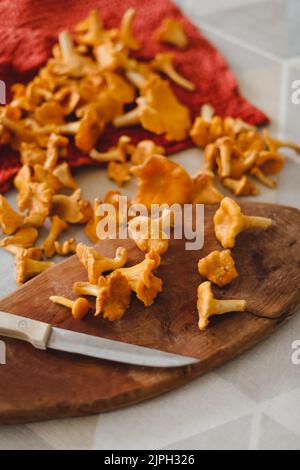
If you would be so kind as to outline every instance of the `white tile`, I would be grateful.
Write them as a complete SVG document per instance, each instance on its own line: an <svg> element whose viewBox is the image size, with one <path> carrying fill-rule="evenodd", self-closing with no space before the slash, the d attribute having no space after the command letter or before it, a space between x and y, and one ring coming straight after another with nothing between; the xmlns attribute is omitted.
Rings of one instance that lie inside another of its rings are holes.
<svg viewBox="0 0 300 470"><path fill-rule="evenodd" d="M218 12L200 17L201 21L235 38L258 48L276 56L281 59L288 59L300 55L300 4L298 0L268 0L253 4L244 4L244 6L234 8L227 10L221 14Z"/></svg>

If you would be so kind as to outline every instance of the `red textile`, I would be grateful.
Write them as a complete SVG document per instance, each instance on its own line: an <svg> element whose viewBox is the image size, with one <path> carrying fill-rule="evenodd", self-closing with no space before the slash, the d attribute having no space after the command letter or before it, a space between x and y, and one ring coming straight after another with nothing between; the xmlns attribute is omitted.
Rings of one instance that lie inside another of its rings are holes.
<svg viewBox="0 0 300 470"><path fill-rule="evenodd" d="M59 32L66 29L70 29L93 8L97 8L106 26L111 27L118 26L125 10L132 5L137 11L134 21L134 32L143 45L142 49L136 53L136 57L149 60L157 51L170 50L176 53L175 63L181 73L195 83L197 91L192 93L174 85L174 90L180 101L189 106L193 118L198 114L202 104L208 102L214 106L218 114L239 117L252 124L260 124L268 121L267 117L240 95L235 78L221 55L170 0L64 0L60 2L56 0L0 0L0 15L2 19L0 27L0 79L5 81L7 88L16 81L26 81L31 78L40 66L46 62ZM171 47L159 44L153 38L153 33L167 16L181 19L190 42L187 51L180 51ZM11 185L12 179L19 166L18 154L8 149L2 149L0 157L0 191L6 191ZM114 145L120 135L126 133L136 141L149 137L150 133L138 127L117 130L112 127L107 130L99 143L99 149L105 149ZM161 136L156 136L154 140L165 147L168 154L191 147L192 143L189 138L182 142L168 142ZM70 158L70 166L80 166L86 164L96 164L72 147Z"/></svg>

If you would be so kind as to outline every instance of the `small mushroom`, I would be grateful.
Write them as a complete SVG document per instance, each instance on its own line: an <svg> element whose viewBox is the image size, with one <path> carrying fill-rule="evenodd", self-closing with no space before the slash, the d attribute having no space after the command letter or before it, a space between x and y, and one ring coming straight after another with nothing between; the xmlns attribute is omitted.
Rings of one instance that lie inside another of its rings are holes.
<svg viewBox="0 0 300 470"><path fill-rule="evenodd" d="M63 220L59 217L55 215L51 217L51 228L46 239L42 243L41 247L44 252L46 257L50 258L54 255L56 251L55 246L55 242L58 237L62 231L66 230L68 228L68 224Z"/></svg>
<svg viewBox="0 0 300 470"><path fill-rule="evenodd" d="M153 274L153 270L157 268L160 264L160 255L153 250L146 254L145 259L140 263L127 268L121 268L115 271L115 273L121 273L127 280L130 287L136 294L138 299L142 301L146 307L152 305L158 293L162 291L162 280Z"/></svg>
<svg viewBox="0 0 300 470"><path fill-rule="evenodd" d="M231 163L233 148L234 143L232 139L228 137L224 137L216 140L216 146L218 150L218 154L216 160L219 167L219 176L222 178L226 178L230 176L231 172Z"/></svg>
<svg viewBox="0 0 300 470"><path fill-rule="evenodd" d="M178 20L174 18L166 18L162 23L158 30L156 32L156 36L157 40L161 42L170 44L180 49L185 49L188 44L188 39L184 31L182 23Z"/></svg>
<svg viewBox="0 0 300 470"><path fill-rule="evenodd" d="M157 53L150 65L154 70L162 72L170 79L178 85L189 91L195 91L195 85L177 72L174 66L172 60L174 55L170 53Z"/></svg>
<svg viewBox="0 0 300 470"><path fill-rule="evenodd" d="M25 165L34 166L32 165L38 164L43 165L46 159L46 154L45 150L40 147L37 143L33 142L21 142L19 152L20 150L20 155L22 164Z"/></svg>
<svg viewBox="0 0 300 470"><path fill-rule="evenodd" d="M123 62L124 56L123 46L119 43L117 44L108 38L101 43L93 48L93 53L98 65L101 72L105 72L109 71L111 72L117 70L121 66Z"/></svg>
<svg viewBox="0 0 300 470"><path fill-rule="evenodd" d="M238 179L238 180L230 178L225 178L222 182L225 187L231 190L232 193L237 196L244 196L257 195L259 191L256 185L245 175Z"/></svg>
<svg viewBox="0 0 300 470"><path fill-rule="evenodd" d="M252 216L247 216L243 215L240 206L233 200L226 197L221 202L220 207L217 211L214 217L215 234L218 240L225 249L234 247L236 235L245 230L255 228L265 230L269 228L272 224L272 219L268 218Z"/></svg>
<svg viewBox="0 0 300 470"><path fill-rule="evenodd" d="M63 195L65 194L57 194L53 196L52 201L52 214L58 215L62 219L67 222L74 224L79 223L86 223L92 216L92 210L91 206L89 202L81 198L81 189L79 188L73 192L71 196Z"/></svg>
<svg viewBox="0 0 300 470"><path fill-rule="evenodd" d="M196 118L190 131L190 136L195 144L200 147L204 147L208 144L214 142L218 139L224 136L224 132L223 121L221 117L217 115L214 115L214 110L212 106L207 104L204 104L201 109L201 114Z"/></svg>
<svg viewBox="0 0 300 470"><path fill-rule="evenodd" d="M135 202L144 204L150 208L151 204L167 204L170 206L175 203L181 204L190 203L193 195L194 185L192 178L187 173L182 166L161 155L154 155L146 160L144 164L131 168L131 173L138 178L138 188L134 198Z"/></svg>
<svg viewBox="0 0 300 470"><path fill-rule="evenodd" d="M124 316L125 312L129 306L131 293L131 289L125 276L118 272L115 271L106 277L100 276L96 285L86 282L76 282L73 286L73 292L77 295L87 295L96 297L96 307L95 316L98 316L102 311L103 317L111 321L117 320Z"/></svg>
<svg viewBox="0 0 300 470"><path fill-rule="evenodd" d="M70 168L70 167L67 162L63 162L54 169L53 172L54 177L56 177L60 183L62 187L71 189L75 190L79 187L78 186L71 173Z"/></svg>
<svg viewBox="0 0 300 470"><path fill-rule="evenodd" d="M246 309L246 300L219 300L214 298L210 282L204 282L198 286L198 295L197 306L199 318L198 326L201 331L205 330L209 323L209 318L213 315L220 315L233 312L244 312Z"/></svg>
<svg viewBox="0 0 300 470"><path fill-rule="evenodd" d="M28 201L31 195L30 184L32 179L30 165L23 165L16 175L14 179L14 186L18 191L17 200L17 204L20 211L24 211L27 207Z"/></svg>
<svg viewBox="0 0 300 470"><path fill-rule="evenodd" d="M59 125L63 124L64 116L64 111L62 107L54 101L49 102L44 102L39 106L35 108L34 113L34 117L37 122L42 126L50 124Z"/></svg>
<svg viewBox="0 0 300 470"><path fill-rule="evenodd" d="M258 155L255 163L257 167L259 167L262 172L266 175L279 173L282 169L284 165L285 161L284 157L281 155L272 151L261 151Z"/></svg>
<svg viewBox="0 0 300 470"><path fill-rule="evenodd" d="M122 247L117 247L115 258L109 258L104 256L93 248L86 245L82 243L79 243L76 248L76 252L79 259L87 271L88 275L89 283L96 284L98 279L102 273L115 270L124 266L127 262L128 254L126 248Z"/></svg>
<svg viewBox="0 0 300 470"><path fill-rule="evenodd" d="M271 137L267 130L263 128L263 137L266 144L268 148L271 152L275 153L281 148L288 148L293 150L297 153L299 154L300 152L300 146L291 142L281 140Z"/></svg>
<svg viewBox="0 0 300 470"><path fill-rule="evenodd" d="M24 202L24 208L28 209L29 213L24 219L25 224L33 225L37 227L41 226L44 222L49 213L51 206L52 200L53 190L48 187L46 183L30 182L28 186L28 196Z"/></svg>
<svg viewBox="0 0 300 470"><path fill-rule="evenodd" d="M16 280L18 284L22 284L31 278L35 276L44 271L55 264L51 262L39 261L29 257L30 252L24 248L20 248L16 255L15 260L17 276Z"/></svg>
<svg viewBox="0 0 300 470"><path fill-rule="evenodd" d="M195 204L203 204L210 205L218 203L222 200L224 196L217 189L214 184L214 176L209 173L199 172L193 179L194 185L194 189L192 203Z"/></svg>
<svg viewBox="0 0 300 470"><path fill-rule="evenodd" d="M60 155L60 154L64 152L68 144L68 139L58 134L52 133L49 137L48 144L47 142L46 159L44 165L45 169L52 170L57 166L58 159Z"/></svg>
<svg viewBox="0 0 300 470"><path fill-rule="evenodd" d="M76 33L76 40L78 43L90 46L93 46L100 43L104 39L106 35L106 31L103 27L102 21L101 21L97 10L91 10L88 17L78 23L75 28Z"/></svg>
<svg viewBox="0 0 300 470"><path fill-rule="evenodd" d="M22 226L23 222L23 217L13 210L3 195L0 195L0 224L2 229L5 234L10 235L14 233L18 228Z"/></svg>
<svg viewBox="0 0 300 470"><path fill-rule="evenodd" d="M123 44L131 50L135 51L140 49L141 45L139 41L133 36L132 29L132 23L135 13L136 12L134 8L128 8L125 12L122 19L120 27L120 39Z"/></svg>
<svg viewBox="0 0 300 470"><path fill-rule="evenodd" d="M48 69L56 75L68 75L72 77L77 78L83 77L90 74L97 73L99 70L96 63L89 57L82 55L75 49L71 36L68 32L64 31L59 34L60 56L55 58L48 61Z"/></svg>
<svg viewBox="0 0 300 470"><path fill-rule="evenodd" d="M199 260L198 265L198 270L200 274L219 286L221 287L231 283L234 279L238 277L238 273L236 269L234 259L232 258L230 250L218 251L217 250L212 252L207 256Z"/></svg>
<svg viewBox="0 0 300 470"><path fill-rule="evenodd" d="M0 242L0 246L4 247L12 244L20 247L27 248L32 246L38 237L38 232L36 228L27 226L21 228L12 236L7 237L3 238Z"/></svg>
<svg viewBox="0 0 300 470"><path fill-rule="evenodd" d="M169 244L168 235L165 230L169 228L171 224L170 210L164 209L163 214L159 217L155 219L143 216L138 216L131 219L128 224L128 229L130 237L134 240L139 249L144 252L154 251L160 255L164 254L168 249ZM168 216L169 218L169 227L164 222Z"/></svg>
<svg viewBox="0 0 300 470"><path fill-rule="evenodd" d="M20 253L25 252L28 257L28 258L39 261L42 259L42 251L40 247L34 247L24 248L20 246L18 246L14 244L9 244L3 247L3 248L11 253L15 256Z"/></svg>
<svg viewBox="0 0 300 470"><path fill-rule="evenodd" d="M233 153L231 161L231 166L230 177L234 179L238 179L240 178L247 172L251 169L256 162L258 154L255 151L245 155L241 154L234 149L233 148Z"/></svg>
<svg viewBox="0 0 300 470"><path fill-rule="evenodd" d="M274 180L265 175L261 169L255 166L250 170L250 174L255 177L263 184L267 187L274 189L276 186L277 188L277 182Z"/></svg>
<svg viewBox="0 0 300 470"><path fill-rule="evenodd" d="M164 147L158 146L156 145L154 141L150 140L141 140L136 146L132 152L131 155L130 163L133 165L140 165L144 164L146 160L152 156L152 155L157 154L163 155L165 151Z"/></svg>
<svg viewBox="0 0 300 470"><path fill-rule="evenodd" d="M50 296L49 298L52 302L66 307L71 309L72 314L73 318L77 320L82 318L86 316L90 308L90 306L88 300L82 297L80 297L74 301L71 300L62 296Z"/></svg>
<svg viewBox="0 0 300 470"><path fill-rule="evenodd" d="M71 254L76 253L76 245L77 247L76 240L73 238L69 238L71 239L66 240L61 244L59 241L55 240L54 243L55 249L57 254L61 256L65 256Z"/></svg>
<svg viewBox="0 0 300 470"><path fill-rule="evenodd" d="M121 136L118 141L117 146L111 148L106 152L99 152L93 148L89 154L89 156L94 160L101 162L109 162L113 161L124 162L126 161L126 157L128 153L129 147L132 138L125 136Z"/></svg>
<svg viewBox="0 0 300 470"><path fill-rule="evenodd" d="M86 153L89 153L93 148L104 129L104 123L99 117L96 111L92 109L88 109L84 114L82 118L78 121L70 122L59 127L62 134L70 134L75 136L75 141L76 147Z"/></svg>
<svg viewBox="0 0 300 470"><path fill-rule="evenodd" d="M131 177L130 172L130 168L129 164L125 162L120 162L112 161L108 164L107 171L108 178L114 181L118 186L122 186L125 182L129 181Z"/></svg>
<svg viewBox="0 0 300 470"><path fill-rule="evenodd" d="M157 134L166 134L166 139L171 140L180 141L185 139L191 126L189 109L178 101L170 86L168 81L160 79L159 77L152 77L145 85L141 91L142 96L136 99L137 107L126 114L117 117L112 121L115 127L133 126L140 123L146 129Z"/></svg>

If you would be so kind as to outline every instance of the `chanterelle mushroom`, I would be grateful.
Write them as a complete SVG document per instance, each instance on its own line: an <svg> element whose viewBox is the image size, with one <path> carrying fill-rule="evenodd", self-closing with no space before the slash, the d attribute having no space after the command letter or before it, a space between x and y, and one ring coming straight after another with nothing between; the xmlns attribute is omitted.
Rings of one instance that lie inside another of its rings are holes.
<svg viewBox="0 0 300 470"><path fill-rule="evenodd" d="M141 140L137 145L133 151L131 155L130 163L133 165L140 165L144 163L150 157L155 154L159 154L163 155L165 151L164 147L157 146L154 141L150 140Z"/></svg>
<svg viewBox="0 0 300 470"><path fill-rule="evenodd" d="M182 166L161 155L154 155L147 159L143 165L133 167L131 170L132 174L138 177L138 189L135 198L135 202L144 204L148 207L155 203L172 205L174 203L182 204L191 202L194 186L193 180L191 178Z"/></svg>
<svg viewBox="0 0 300 470"><path fill-rule="evenodd" d="M5 234L10 235L16 231L23 223L23 217L13 210L7 201L4 196L0 195L0 224L2 229Z"/></svg>
<svg viewBox="0 0 300 470"><path fill-rule="evenodd" d="M64 162L59 165L53 170L53 174L59 181L62 187L72 189L74 190L78 188L77 184L73 177L71 173L70 168L67 162Z"/></svg>
<svg viewBox="0 0 300 470"><path fill-rule="evenodd" d="M181 49L186 48L188 44L188 40L186 35L184 31L182 23L174 18L166 18L162 23L158 30L156 32L156 36L159 41L173 45Z"/></svg>
<svg viewBox="0 0 300 470"><path fill-rule="evenodd" d="M3 238L0 242L0 246L4 247L11 244L21 247L26 248L31 247L34 243L38 237L38 232L36 228L27 226L21 228L12 236L7 237Z"/></svg>
<svg viewBox="0 0 300 470"><path fill-rule="evenodd" d="M122 247L117 248L115 258L109 258L104 256L93 248L89 247L82 243L77 244L76 252L78 257L80 261L84 266L87 270L89 282L96 284L101 274L108 271L112 271L122 267L127 263L128 254L126 248Z"/></svg>
<svg viewBox="0 0 300 470"><path fill-rule="evenodd" d="M29 213L24 219L24 223L30 224L38 227L44 224L45 218L48 216L51 206L53 190L48 187L46 183L31 182L28 186L28 196L24 203L24 208L28 209Z"/></svg>
<svg viewBox="0 0 300 470"><path fill-rule="evenodd" d="M107 171L108 178L115 182L118 186L122 186L125 182L129 181L131 177L129 164L126 162L118 162L112 161L108 164Z"/></svg>
<svg viewBox="0 0 300 470"><path fill-rule="evenodd" d="M208 173L202 172L204 173L199 172L193 179L194 185L193 198L192 200L193 204L205 204L209 205L218 203L222 200L224 196L218 191L214 184L214 176Z"/></svg>
<svg viewBox="0 0 300 470"><path fill-rule="evenodd" d="M76 147L83 151L83 152L88 153L92 150L104 129L104 122L100 118L96 111L92 109L88 109L84 114L82 118L78 121L71 122L64 124L60 126L60 132L64 134L70 134L75 136L75 141Z"/></svg>
<svg viewBox="0 0 300 470"><path fill-rule="evenodd" d="M128 224L128 228L130 236L135 242L139 249L144 252L154 251L160 255L166 252L169 244L168 235L165 231L171 226L171 215L169 210L165 209L160 217L155 219L143 216L137 216L130 220ZM169 227L164 223L166 220L166 216L169 216Z"/></svg>
<svg viewBox="0 0 300 470"><path fill-rule="evenodd" d="M235 243L235 239L238 234L244 230L255 228L265 230L272 225L272 219L268 218L243 215L240 206L233 200L226 197L221 202L220 207L217 211L214 217L215 235L225 249L234 247Z"/></svg>
<svg viewBox="0 0 300 470"><path fill-rule="evenodd" d="M17 284L21 284L52 266L55 264L51 262L40 261L33 259L29 257L29 251L23 248L20 248L17 254L15 259L17 275Z"/></svg>
<svg viewBox="0 0 300 470"><path fill-rule="evenodd" d="M57 166L58 159L60 155L64 154L64 150L65 151L68 144L68 140L67 138L57 134L53 133L49 136L49 138L47 144L46 159L44 163L44 165L45 169L52 170Z"/></svg>
<svg viewBox="0 0 300 470"><path fill-rule="evenodd" d="M110 162L112 161L125 162L131 140L132 139L126 136L121 136L118 141L117 147L111 147L108 151L104 152L99 152L93 148L89 155L91 158L99 162Z"/></svg>
<svg viewBox="0 0 300 470"><path fill-rule="evenodd" d="M238 277L238 273L235 267L235 263L233 258L232 258L230 250L225 250L223 251L214 251L204 258L200 259L198 263L198 270L200 274L219 286L223 286L228 284Z"/></svg>
<svg viewBox="0 0 300 470"><path fill-rule="evenodd" d="M65 256L72 253L76 253L76 245L77 247L76 240L73 238L69 238L71 239L66 240L62 243L56 240L54 243L55 249L57 254L61 256Z"/></svg>
<svg viewBox="0 0 300 470"><path fill-rule="evenodd" d="M198 325L200 330L205 330L209 322L209 318L213 315L220 315L232 312L242 312L246 310L246 300L218 300L214 298L212 291L210 282L204 282L198 286L198 294L197 307L199 316L199 320Z"/></svg>
<svg viewBox="0 0 300 470"><path fill-rule="evenodd" d="M160 255L153 250L146 254L145 259L140 263L128 268L121 268L115 271L116 273L120 273L125 276L131 289L136 293L138 299L142 301L145 306L151 306L158 293L162 291L162 280L154 275L152 271L158 267L160 263Z"/></svg>
<svg viewBox="0 0 300 470"><path fill-rule="evenodd" d="M99 69L98 68L96 63L90 58L86 56L80 55L75 48L71 37L69 33L64 31L60 33L59 38L59 42L61 54L60 58L56 58L48 60L48 67L54 74L59 75L68 75L72 77L78 78L83 77L90 74L97 73Z"/></svg>
<svg viewBox="0 0 300 470"><path fill-rule="evenodd" d="M297 152L298 153L300 153L300 146L295 144L291 142L281 140L273 138L270 135L266 129L263 129L263 137L268 148L271 152L276 152L281 148L289 148Z"/></svg>
<svg viewBox="0 0 300 470"><path fill-rule="evenodd" d="M195 85L177 72L174 66L172 60L174 55L170 53L158 53L150 64L153 69L162 72L178 85L189 91L195 91Z"/></svg>
<svg viewBox="0 0 300 470"><path fill-rule="evenodd" d="M95 316L98 316L102 312L104 318L113 321L120 319L125 314L130 302L131 289L125 276L119 272L115 271L106 277L100 276L96 285L86 282L76 282L73 286L73 292L78 295L88 295L96 297L96 307Z"/></svg>
<svg viewBox="0 0 300 470"><path fill-rule="evenodd" d="M75 190L71 196L67 196L63 194L57 194L53 196L52 201L52 213L58 216L65 221L71 223L85 223L91 218L92 214L92 209L89 202L81 198L81 188Z"/></svg>
<svg viewBox="0 0 300 470"><path fill-rule="evenodd" d="M180 141L186 138L187 133L191 126L190 115L188 108L181 104L177 99L170 87L168 82L157 77L153 77L145 84L141 91L141 96L136 100L138 106L134 109L126 114L118 117L114 119L113 124L117 127L129 126L141 123L144 128L156 134L166 134L166 139L171 140Z"/></svg>
<svg viewBox="0 0 300 470"><path fill-rule="evenodd" d="M141 46L138 40L133 36L132 29L132 22L135 14L135 10L134 8L131 8L127 9L123 16L120 27L120 38L122 43L127 47L132 50L136 50L140 49Z"/></svg>
<svg viewBox="0 0 300 470"><path fill-rule="evenodd" d="M231 190L232 193L237 196L245 196L254 195L258 194L259 191L256 185L245 175L244 175L239 179L225 178L222 182L224 186Z"/></svg>
<svg viewBox="0 0 300 470"><path fill-rule="evenodd" d="M58 237L62 231L66 230L68 228L68 224L63 220L59 217L55 215L55 216L51 217L51 228L47 237L42 244L41 248L42 248L44 252L46 257L50 258L54 255L56 250L55 247L55 242Z"/></svg>
<svg viewBox="0 0 300 470"><path fill-rule="evenodd" d="M90 308L89 302L85 298L81 297L80 297L74 301L71 300L61 296L50 296L49 299L53 302L71 309L72 315L75 319L80 319L86 316Z"/></svg>

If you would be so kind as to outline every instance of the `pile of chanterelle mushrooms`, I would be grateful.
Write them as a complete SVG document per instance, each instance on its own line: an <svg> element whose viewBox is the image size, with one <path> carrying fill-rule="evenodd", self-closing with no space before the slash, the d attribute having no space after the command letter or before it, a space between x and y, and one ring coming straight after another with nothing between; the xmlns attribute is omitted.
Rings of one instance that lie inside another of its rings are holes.
<svg viewBox="0 0 300 470"><path fill-rule="evenodd" d="M160 264L160 256L167 249L165 240L153 240L149 234L149 242L137 241L139 247L146 253L144 261L135 267L125 268L126 256L121 247L113 261L104 258L90 247L77 243L72 237L60 243L59 234L67 231L70 224L85 224L85 232L92 242L98 241L96 227L100 219L96 211L102 203L111 203L118 209L120 192L113 190L91 203L83 197L71 173L67 160L70 142L97 162L107 163L108 177L121 186L133 176L138 177L138 189L133 201L150 207L152 203L195 203L213 204L222 201L224 196L215 186L215 177L236 196L257 194L258 190L252 178L256 178L269 187L275 187L277 182L269 177L282 169L284 158L279 152L280 147L287 147L299 152L299 147L291 143L279 141L238 119L216 116L211 105L204 105L193 124L187 106L179 102L170 85L172 81L192 93L196 87L175 69L172 59L177 48L184 49L189 47L189 42L181 23L173 18L165 19L155 34L155 39L169 45L173 52L159 53L148 62L142 62L132 57L131 52L140 49L143 45L133 36L132 27L135 11L132 7L125 12L119 28L106 29L96 10L76 25L74 33L62 32L47 63L27 85L17 83L12 86L12 100L0 109L0 146L9 146L19 152L22 166L15 178L14 184L18 192L17 198L18 212L10 206L4 196L0 195L0 224L5 237L0 241L0 245L15 254L18 283L23 283L52 265L51 258L56 254L63 256L76 252L88 271L90 285L74 285L74 293L95 295L97 300L96 314L102 313L111 320L121 317L128 306L131 289L146 306L151 304L162 287L162 282L151 272ZM126 135L121 136L115 147L101 153L97 149L97 141L103 137L108 124L118 127L139 125L155 134L163 134L167 140L180 141L190 136L195 144L204 149L205 164L196 175L190 176L182 167L163 156L164 150L149 139L134 145ZM208 270L216 263L229 263L231 275L236 272L227 252L208 259L201 268ZM76 303L65 300L77 318L87 311L88 304L82 299ZM39 230L49 217L52 228L41 245L35 246L39 236ZM102 277L105 271L113 271L108 277Z"/></svg>

